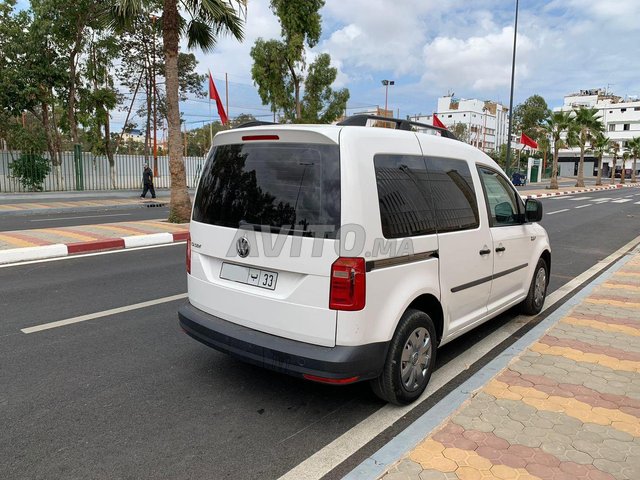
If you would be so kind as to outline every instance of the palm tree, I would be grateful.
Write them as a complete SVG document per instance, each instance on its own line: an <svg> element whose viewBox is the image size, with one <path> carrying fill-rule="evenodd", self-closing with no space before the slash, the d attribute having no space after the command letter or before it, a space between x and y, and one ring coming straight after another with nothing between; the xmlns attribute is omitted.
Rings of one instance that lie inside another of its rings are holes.
<svg viewBox="0 0 640 480"><path fill-rule="evenodd" d="M598 168L596 181L596 185L602 185L602 175L603 161L602 161L604 153L607 153L609 149L609 140L604 134L600 132L591 140L591 147L590 149L598 160Z"/></svg>
<svg viewBox="0 0 640 480"><path fill-rule="evenodd" d="M611 173L611 184L612 186L615 182L615 174L618 152L619 154L620 147L619 143L616 141L610 141L609 150L613 153Z"/></svg>
<svg viewBox="0 0 640 480"><path fill-rule="evenodd" d="M163 0L162 26L165 66L168 128L169 132L169 167L171 178L171 203L168 221L179 223L188 221L191 211L191 202L187 188L184 163L179 104L178 62L179 41L182 34L186 36L188 48L198 47L207 52L214 48L219 36L229 34L241 42L244 36L242 19L239 13L246 12L246 0ZM110 10L115 24L127 25L137 16L153 8L151 0L115 0ZM238 12L234 7L235 3L238 7Z"/></svg>
<svg viewBox="0 0 640 480"><path fill-rule="evenodd" d="M640 157L640 137L635 137L629 141L628 140L627 147L628 151L633 159L632 172L631 183L637 183L636 173L637 165L636 165L638 157Z"/></svg>
<svg viewBox="0 0 640 480"><path fill-rule="evenodd" d="M584 187L584 156L587 146L597 134L604 131L603 123L597 118L598 110L594 108L581 107L580 109L576 110L574 120L577 132L576 140L577 144L580 148L580 157L578 169L578 174L576 187Z"/></svg>
<svg viewBox="0 0 640 480"><path fill-rule="evenodd" d="M621 177L620 184L625 184L626 182L626 162L629 158L630 156L628 151L624 151L622 156L623 162L622 161Z"/></svg>
<svg viewBox="0 0 640 480"><path fill-rule="evenodd" d="M560 148L561 148L569 143L569 138L563 139L563 133L568 135L573 123L570 112L554 112L543 122L543 128L547 135L550 136L553 144L553 160L552 173L550 185L550 189L558 189L558 182L557 178L558 172L558 155Z"/></svg>

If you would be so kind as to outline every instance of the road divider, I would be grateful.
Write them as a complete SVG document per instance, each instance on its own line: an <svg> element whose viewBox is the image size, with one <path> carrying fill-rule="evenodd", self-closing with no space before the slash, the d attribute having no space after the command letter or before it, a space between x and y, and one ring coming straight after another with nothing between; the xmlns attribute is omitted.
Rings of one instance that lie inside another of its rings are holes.
<svg viewBox="0 0 640 480"><path fill-rule="evenodd" d="M149 246L166 244L185 241L188 237L188 231L170 233L166 232L130 236L64 244L56 244L0 250L0 265L21 262L61 257L77 254Z"/></svg>

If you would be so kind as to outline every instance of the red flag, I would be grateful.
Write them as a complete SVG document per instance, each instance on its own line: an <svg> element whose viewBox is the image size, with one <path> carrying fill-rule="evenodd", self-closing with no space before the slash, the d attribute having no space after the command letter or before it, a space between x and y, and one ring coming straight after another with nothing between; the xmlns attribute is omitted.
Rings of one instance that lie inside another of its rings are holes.
<svg viewBox="0 0 640 480"><path fill-rule="evenodd" d="M439 127L442 128L447 129L447 128L440 120L434 112L433 117L433 126Z"/></svg>
<svg viewBox="0 0 640 480"><path fill-rule="evenodd" d="M538 143L523 133L521 135L520 143L526 146L528 146L534 149L538 149Z"/></svg>
<svg viewBox="0 0 640 480"><path fill-rule="evenodd" d="M226 125L228 121L228 118L223 106L221 99L218 93L210 71L209 72L209 97L211 100L215 100L217 108L218 113L222 124Z"/></svg>

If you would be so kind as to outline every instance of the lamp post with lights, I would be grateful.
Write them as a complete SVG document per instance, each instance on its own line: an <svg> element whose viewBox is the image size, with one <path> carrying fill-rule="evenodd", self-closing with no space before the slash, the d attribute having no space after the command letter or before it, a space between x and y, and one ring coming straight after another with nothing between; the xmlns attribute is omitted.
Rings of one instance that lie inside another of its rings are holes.
<svg viewBox="0 0 640 480"><path fill-rule="evenodd" d="M381 82L384 87L385 85L385 115L386 117L388 106L388 88L390 85L392 86L396 83L392 80L388 80L386 79Z"/></svg>

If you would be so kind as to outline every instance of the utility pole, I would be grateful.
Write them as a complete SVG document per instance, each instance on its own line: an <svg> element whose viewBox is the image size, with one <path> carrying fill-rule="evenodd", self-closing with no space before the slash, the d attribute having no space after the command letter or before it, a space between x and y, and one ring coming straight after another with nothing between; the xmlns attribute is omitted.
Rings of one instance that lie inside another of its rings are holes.
<svg viewBox="0 0 640 480"><path fill-rule="evenodd" d="M514 85L515 65L516 53L517 31L518 12L519 0L516 0L513 47L510 94L509 115L508 136L507 140L506 163L505 168L507 176L508 174L509 176L511 149L512 121L513 115L513 97Z"/></svg>
<svg viewBox="0 0 640 480"><path fill-rule="evenodd" d="M153 85L152 89L153 99L153 137L154 135L153 144L153 171L154 179L158 177L157 133L157 109L156 100L157 96L156 85L156 36L155 25L156 17L152 15L152 32L153 40L152 47L153 51L152 58L152 69Z"/></svg>
<svg viewBox="0 0 640 480"><path fill-rule="evenodd" d="M226 108L227 118L230 118L229 105L229 90L228 79L228 75L225 71L226 96ZM228 122L228 128L230 128L230 122Z"/></svg>

